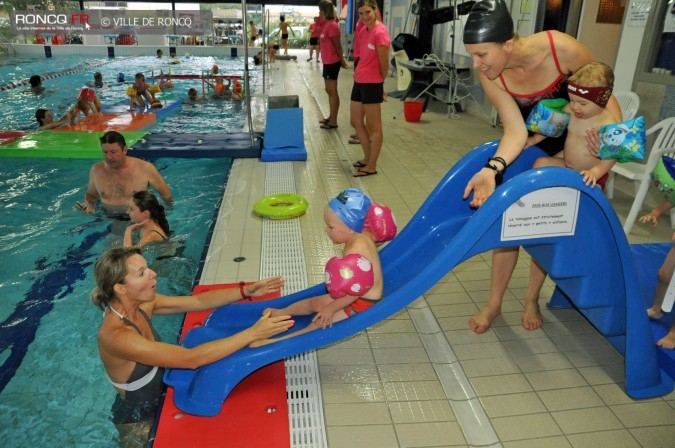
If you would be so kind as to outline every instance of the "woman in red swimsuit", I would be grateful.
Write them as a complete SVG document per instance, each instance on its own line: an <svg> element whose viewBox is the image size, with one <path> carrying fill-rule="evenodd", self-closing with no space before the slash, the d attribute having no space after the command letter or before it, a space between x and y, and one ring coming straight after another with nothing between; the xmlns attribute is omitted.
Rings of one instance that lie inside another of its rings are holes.
<svg viewBox="0 0 675 448"><path fill-rule="evenodd" d="M567 77L584 65L592 61L591 52L573 37L557 31L548 31L521 38L514 33L513 21L503 0L480 0L471 10L467 18L463 39L467 52L471 55L474 68L479 69L481 85L498 113L503 126L504 132L495 155L487 161L489 166L482 169L471 178L464 191L465 200L473 190L472 207L480 207L495 190L497 173L503 172L531 142L524 121L530 111L540 100L548 98L567 98ZM469 320L470 329L477 333L483 333L488 329L493 319L501 313L501 303L518 258L518 247L498 249L493 252L491 289L488 303ZM526 330L538 329L543 323L538 304L539 291L545 278L538 277L530 278L522 324ZM548 138L538 145L551 156L563 150L565 135L556 138ZM615 98L611 97L607 107L621 122L620 108Z"/></svg>

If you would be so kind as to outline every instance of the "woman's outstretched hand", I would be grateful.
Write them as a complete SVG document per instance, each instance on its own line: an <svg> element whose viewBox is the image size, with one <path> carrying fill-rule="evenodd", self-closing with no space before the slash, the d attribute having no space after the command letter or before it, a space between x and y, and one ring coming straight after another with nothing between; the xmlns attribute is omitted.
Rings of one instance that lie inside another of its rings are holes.
<svg viewBox="0 0 675 448"><path fill-rule="evenodd" d="M285 282L280 275L263 279L249 285L244 285L244 291L248 296L253 297L258 297L266 295L280 290L284 286Z"/></svg>
<svg viewBox="0 0 675 448"><path fill-rule="evenodd" d="M466 186L463 197L466 201L472 190L474 193L473 198L470 203L470 206L476 208L480 207L495 190L496 186L495 177L495 171L485 168L483 168L472 177Z"/></svg>
<svg viewBox="0 0 675 448"><path fill-rule="evenodd" d="M290 315L271 317L271 309L266 309L261 317L253 326L249 328L253 341L257 341L264 340L286 331L293 326L295 322L292 320Z"/></svg>

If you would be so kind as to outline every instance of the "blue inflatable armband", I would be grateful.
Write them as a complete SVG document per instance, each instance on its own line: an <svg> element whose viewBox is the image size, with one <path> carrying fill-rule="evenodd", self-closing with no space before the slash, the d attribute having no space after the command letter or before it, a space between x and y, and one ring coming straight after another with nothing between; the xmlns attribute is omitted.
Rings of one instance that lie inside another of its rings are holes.
<svg viewBox="0 0 675 448"><path fill-rule="evenodd" d="M600 148L598 154L599 159L619 159L619 162L624 162L636 159L643 159L645 154L646 140L644 117L641 116L634 119L619 123L602 126L598 131L600 139Z"/></svg>
<svg viewBox="0 0 675 448"><path fill-rule="evenodd" d="M526 127L529 131L549 137L558 137L562 135L565 130L570 119L570 115L562 110L568 103L566 99L559 98L557 99L551 99L541 100L532 110L525 122Z"/></svg>

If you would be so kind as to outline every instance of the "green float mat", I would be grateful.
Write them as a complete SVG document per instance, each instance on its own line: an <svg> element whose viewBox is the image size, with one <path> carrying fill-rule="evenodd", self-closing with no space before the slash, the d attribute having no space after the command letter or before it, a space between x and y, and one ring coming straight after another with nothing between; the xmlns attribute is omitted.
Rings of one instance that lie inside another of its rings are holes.
<svg viewBox="0 0 675 448"><path fill-rule="evenodd" d="M0 146L0 157L19 157L52 158L102 159L100 138L105 132L65 132L41 131L24 136L10 143ZM127 145L129 148L144 136L147 132L122 132L126 140Z"/></svg>

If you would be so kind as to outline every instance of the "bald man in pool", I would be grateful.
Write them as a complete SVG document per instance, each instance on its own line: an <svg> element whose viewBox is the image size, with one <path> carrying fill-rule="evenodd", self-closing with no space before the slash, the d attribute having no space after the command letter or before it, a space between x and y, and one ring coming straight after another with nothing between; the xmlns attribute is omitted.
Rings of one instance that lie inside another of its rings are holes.
<svg viewBox="0 0 675 448"><path fill-rule="evenodd" d="M92 214L95 210L95 203L99 198L107 215L125 215L131 198L134 193L154 188L168 206L172 203L172 195L168 185L156 168L150 163L127 155L128 149L124 136L117 131L108 131L100 138L104 160L93 165L90 171L88 185L84 200L85 204L77 203L76 208Z"/></svg>

